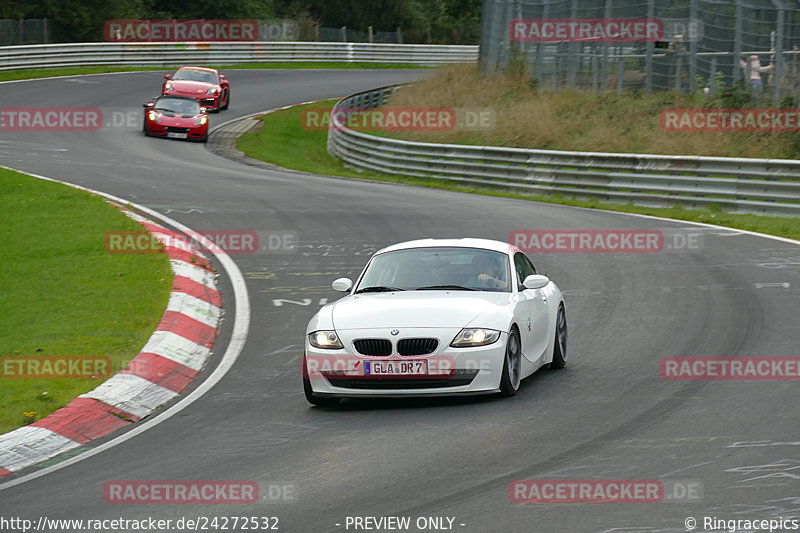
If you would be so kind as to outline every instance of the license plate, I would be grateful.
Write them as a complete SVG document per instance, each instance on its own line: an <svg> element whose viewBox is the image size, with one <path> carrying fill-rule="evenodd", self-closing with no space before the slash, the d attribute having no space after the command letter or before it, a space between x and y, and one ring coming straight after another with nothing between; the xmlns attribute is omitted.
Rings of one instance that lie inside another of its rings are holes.
<svg viewBox="0 0 800 533"><path fill-rule="evenodd" d="M188 137L188 133L178 133L168 132L167 135L168 138L185 139Z"/></svg>
<svg viewBox="0 0 800 533"><path fill-rule="evenodd" d="M410 360L408 361L365 361L364 366L364 371L365 375L393 376L428 375L428 364L427 360Z"/></svg>

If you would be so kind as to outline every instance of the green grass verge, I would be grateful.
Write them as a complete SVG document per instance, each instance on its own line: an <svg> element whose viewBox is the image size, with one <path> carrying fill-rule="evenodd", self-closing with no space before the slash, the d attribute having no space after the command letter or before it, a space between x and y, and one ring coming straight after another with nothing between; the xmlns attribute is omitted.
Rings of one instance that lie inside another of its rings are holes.
<svg viewBox="0 0 800 533"><path fill-rule="evenodd" d="M172 66L156 66L127 67L117 66L56 68L48 69L29 69L0 72L0 81L9 81L33 79L50 77L110 73L149 71L171 71L184 64L176 64ZM213 65L209 67L224 71L232 70L271 69L424 69L429 67L407 64L369 63L309 62L311 63L263 63L224 65Z"/></svg>
<svg viewBox="0 0 800 533"><path fill-rule="evenodd" d="M630 204L606 203L594 200L582 200L555 195L529 195L488 188L460 186L451 182L429 178L402 177L366 171L361 172L345 167L341 161L330 156L327 151L327 131L307 131L302 124L302 109L309 107L320 109L330 109L336 100L331 100L327 102L296 107L271 113L260 118L263 124L260 130L244 134L237 141L238 149L253 158L283 167L315 173L399 183L502 197L517 198L550 203L650 215L689 221L701 222L792 238L800 240L800 218L766 216L728 213L719 209L687 209L680 207L659 208L638 206Z"/></svg>
<svg viewBox="0 0 800 533"><path fill-rule="evenodd" d="M154 330L164 312L172 286L172 275L167 254L110 254L105 251L104 238L107 231L140 231L144 228L98 197L57 183L37 179L0 168L0 197L4 200L0 218L2 253L0 312L0 356L106 356L110 358L112 373L118 371L139 352ZM42 418L102 383L103 379L9 379L4 374L0 378L0 434Z"/></svg>

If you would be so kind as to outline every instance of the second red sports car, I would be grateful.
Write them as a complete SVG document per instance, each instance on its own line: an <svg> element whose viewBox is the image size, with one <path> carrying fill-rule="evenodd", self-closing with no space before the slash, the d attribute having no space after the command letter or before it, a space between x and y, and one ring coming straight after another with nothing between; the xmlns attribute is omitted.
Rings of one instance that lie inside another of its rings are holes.
<svg viewBox="0 0 800 533"><path fill-rule="evenodd" d="M172 74L166 74L162 89L162 95L178 95L190 97L199 101L203 106L212 111L217 111L228 109L230 102L230 86L225 76L214 69L199 67L185 66L180 68Z"/></svg>

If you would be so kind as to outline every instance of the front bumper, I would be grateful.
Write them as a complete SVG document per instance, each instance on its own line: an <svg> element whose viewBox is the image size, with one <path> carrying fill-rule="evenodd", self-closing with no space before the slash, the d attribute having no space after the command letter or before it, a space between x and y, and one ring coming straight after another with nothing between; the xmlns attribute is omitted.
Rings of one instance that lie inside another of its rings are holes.
<svg viewBox="0 0 800 533"><path fill-rule="evenodd" d="M219 93L215 95L209 95L205 93L184 93L176 91L163 92L164 95L173 96L183 96L195 99L204 107L208 109L219 110L221 103L221 94Z"/></svg>
<svg viewBox="0 0 800 533"><path fill-rule="evenodd" d="M147 127L150 135L161 137L169 137L180 138L180 134L186 134L186 139L199 140L206 138L208 131L208 124L192 127L175 127L169 126L155 122L149 120ZM174 136L169 134L178 134Z"/></svg>
<svg viewBox="0 0 800 533"><path fill-rule="evenodd" d="M438 338L440 342L436 351L428 355L401 356L394 350L392 355L384 357L370 357L359 354L353 347L353 340L359 338L375 338L376 332L370 330L337 332L345 347L339 350L327 350L315 348L306 340L306 367L302 369L315 395L338 397L414 397L489 394L499 391L504 362L507 333L502 333L498 341L488 346L465 348L453 348L448 345L458 333L459 329L433 332L423 329L417 330L405 329L404 336L392 341L404 338ZM429 374L424 376L364 376L364 362L428 360Z"/></svg>

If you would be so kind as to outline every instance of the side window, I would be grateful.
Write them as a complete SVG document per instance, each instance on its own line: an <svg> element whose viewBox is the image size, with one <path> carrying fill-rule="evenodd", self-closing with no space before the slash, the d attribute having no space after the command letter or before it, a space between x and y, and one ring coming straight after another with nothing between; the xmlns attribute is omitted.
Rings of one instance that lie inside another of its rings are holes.
<svg viewBox="0 0 800 533"><path fill-rule="evenodd" d="M527 256L523 255L523 257L528 264L532 272L531 271L531 275L533 275L537 274L536 268Z"/></svg>
<svg viewBox="0 0 800 533"><path fill-rule="evenodd" d="M520 290L524 290L522 286L524 281L528 276L536 274L535 268L533 266L524 254L517 252L514 257L515 270L516 270Z"/></svg>

